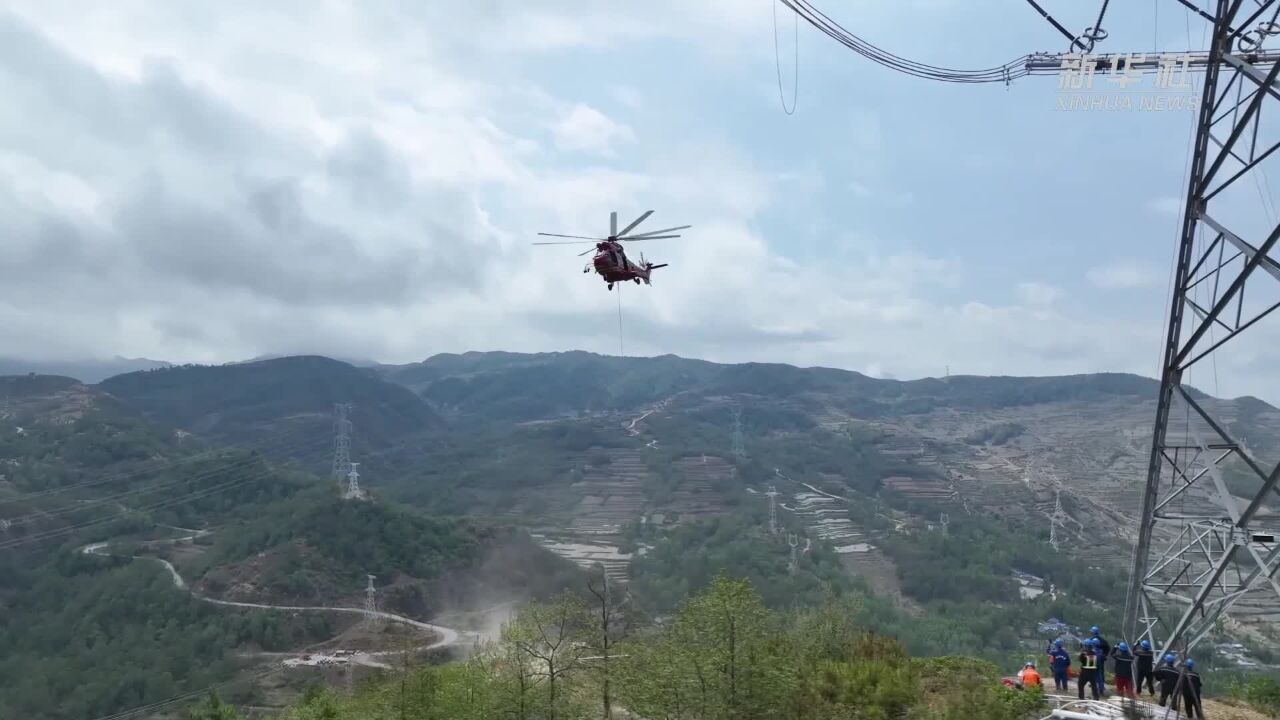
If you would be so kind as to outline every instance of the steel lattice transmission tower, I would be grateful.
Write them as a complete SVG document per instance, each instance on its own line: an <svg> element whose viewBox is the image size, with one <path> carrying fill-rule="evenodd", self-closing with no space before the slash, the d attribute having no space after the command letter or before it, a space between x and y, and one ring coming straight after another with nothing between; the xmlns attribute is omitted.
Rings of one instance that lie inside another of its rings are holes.
<svg viewBox="0 0 1280 720"><path fill-rule="evenodd" d="M1280 593L1276 577L1280 547L1275 541L1280 518L1263 503L1279 494L1280 464L1246 447L1249 420L1236 424L1227 407L1183 385L1194 367L1202 386L1220 367L1233 368L1242 362L1261 363L1278 348L1257 333L1258 324L1280 306L1280 265L1276 248L1280 225L1274 206L1268 205L1255 171L1280 145L1280 127L1262 121L1280 112L1275 53L1259 52L1262 41L1279 32L1280 0L1217 0L1212 16L1212 41L1204 74L1161 370L1161 385L1125 617L1125 634L1131 643L1147 637L1161 649L1187 650L1208 636L1225 613L1239 602L1263 599L1274 608Z"/></svg>
<svg viewBox="0 0 1280 720"><path fill-rule="evenodd" d="M364 499L365 495L359 484L359 478L358 467L359 463L351 462L349 468L346 484L343 493L343 498L359 500Z"/></svg>
<svg viewBox="0 0 1280 720"><path fill-rule="evenodd" d="M352 405L348 404L334 404L334 422L335 444L332 473L335 480L341 487L347 480L350 470L350 439L352 426L349 416Z"/></svg>
<svg viewBox="0 0 1280 720"><path fill-rule="evenodd" d="M376 602L376 590L374 583L376 577L370 573L367 577L367 586L365 590L366 595L364 609L364 623L366 627L371 629L377 626L379 616L377 615Z"/></svg>
<svg viewBox="0 0 1280 720"><path fill-rule="evenodd" d="M777 534L777 528L776 498L779 494L775 486L770 485L766 493L763 493L768 497L769 505L769 514L768 518L770 534Z"/></svg>
<svg viewBox="0 0 1280 720"><path fill-rule="evenodd" d="M1050 518L1050 535L1049 542L1055 551L1060 550L1060 540L1058 536L1057 530L1064 514L1061 501L1061 489L1055 489L1055 506L1052 514Z"/></svg>
<svg viewBox="0 0 1280 720"><path fill-rule="evenodd" d="M787 541L790 548L790 556L788 568L788 573L794 575L798 568L798 536L789 532L787 536Z"/></svg>

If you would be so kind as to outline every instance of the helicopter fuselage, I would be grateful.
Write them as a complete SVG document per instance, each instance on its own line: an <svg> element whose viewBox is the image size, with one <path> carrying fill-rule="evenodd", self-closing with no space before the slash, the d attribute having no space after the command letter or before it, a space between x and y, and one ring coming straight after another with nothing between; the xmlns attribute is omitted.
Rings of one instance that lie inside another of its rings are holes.
<svg viewBox="0 0 1280 720"><path fill-rule="evenodd" d="M588 272L594 269L610 287L617 282L631 281L649 283L652 269L666 265L655 265L645 262L638 264L631 262L626 256L620 244L614 242L607 241L597 244L597 251L593 258L591 264L583 270Z"/></svg>

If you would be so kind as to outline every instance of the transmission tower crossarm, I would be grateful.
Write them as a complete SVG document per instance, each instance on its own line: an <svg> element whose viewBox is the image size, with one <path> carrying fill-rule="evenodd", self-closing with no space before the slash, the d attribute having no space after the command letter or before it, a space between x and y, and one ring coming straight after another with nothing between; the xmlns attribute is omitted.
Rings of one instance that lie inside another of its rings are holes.
<svg viewBox="0 0 1280 720"><path fill-rule="evenodd" d="M1172 58L1185 63L1187 71L1204 71L1212 61L1209 51L1186 51L1178 53L1103 53L1091 54L1069 53L1038 53L1028 56L1024 66L1031 74L1042 75L1060 72L1069 60L1075 69L1087 69L1098 71L1158 72L1166 68ZM1263 76L1250 64L1264 64L1280 60L1280 51L1270 50L1259 51L1225 56L1220 61L1249 67L1256 79L1260 84ZM1087 63L1082 68L1078 63Z"/></svg>

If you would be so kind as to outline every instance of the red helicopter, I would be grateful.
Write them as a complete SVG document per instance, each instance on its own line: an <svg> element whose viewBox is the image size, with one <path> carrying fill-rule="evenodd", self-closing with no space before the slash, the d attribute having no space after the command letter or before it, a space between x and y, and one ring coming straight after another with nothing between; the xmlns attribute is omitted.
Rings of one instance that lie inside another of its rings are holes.
<svg viewBox="0 0 1280 720"><path fill-rule="evenodd" d="M681 226L632 235L627 235L652 214L654 210L648 210L619 233L617 226L617 211L610 214L610 235L604 238L550 233L537 233L542 236L573 238L578 240L563 242L538 242L533 245L548 245L581 244L588 241L595 243L595 256L582 272L589 273L593 268L607 284L608 289L612 290L615 283L631 280L638 284L642 281L649 286L651 270L667 266L667 264L655 264L645 261L642 252L639 264L631 262L626 256L621 242L675 238L681 235L668 233L693 227L689 225ZM588 250L578 255L585 255L592 250Z"/></svg>

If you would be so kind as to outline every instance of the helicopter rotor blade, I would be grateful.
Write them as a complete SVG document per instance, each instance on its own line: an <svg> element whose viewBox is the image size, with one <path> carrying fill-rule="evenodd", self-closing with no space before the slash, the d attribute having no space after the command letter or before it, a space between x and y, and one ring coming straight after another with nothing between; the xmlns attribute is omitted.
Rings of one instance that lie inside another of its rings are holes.
<svg viewBox="0 0 1280 720"><path fill-rule="evenodd" d="M626 242L673 238L681 237L681 235L675 234L669 235L661 235L643 236L618 238L619 241Z"/></svg>
<svg viewBox="0 0 1280 720"><path fill-rule="evenodd" d="M654 212L653 210L648 210L620 232L614 232L613 235L617 236L621 236L625 235L637 226Z"/></svg>
<svg viewBox="0 0 1280 720"><path fill-rule="evenodd" d="M592 252L592 248L582 252L577 255L579 257L583 256L591 252Z"/></svg>
<svg viewBox="0 0 1280 720"><path fill-rule="evenodd" d="M610 236L612 237L618 235L617 228L617 211L610 212Z"/></svg>
<svg viewBox="0 0 1280 720"><path fill-rule="evenodd" d="M536 242L531 244L536 246L547 245L570 245L587 244L594 241L558 241L556 242Z"/></svg>
<svg viewBox="0 0 1280 720"><path fill-rule="evenodd" d="M599 241L604 240L607 238L602 238L590 236L584 236L561 234L539 232L537 235L542 236L556 237L571 238L575 238L585 240L590 240Z"/></svg>
<svg viewBox="0 0 1280 720"><path fill-rule="evenodd" d="M690 225L686 225L684 226L680 226L658 230L651 231L635 235L630 238L619 238L622 239L642 238L660 234L667 233L679 230L687 229L693 227Z"/></svg>

